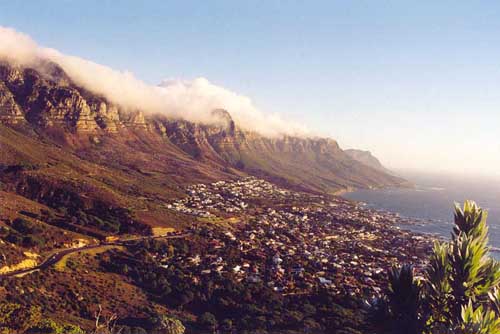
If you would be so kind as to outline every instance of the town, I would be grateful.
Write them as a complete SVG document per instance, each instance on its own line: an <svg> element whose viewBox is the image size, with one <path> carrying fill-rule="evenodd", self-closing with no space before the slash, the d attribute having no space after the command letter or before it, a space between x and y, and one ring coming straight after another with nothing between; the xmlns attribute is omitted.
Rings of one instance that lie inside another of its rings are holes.
<svg viewBox="0 0 500 334"><path fill-rule="evenodd" d="M215 221L235 221L229 228L221 228L216 224L197 224L190 228L192 235L201 235L209 241L201 253L171 257L167 254L155 254L155 258L164 268L170 265L186 267L192 275L193 283L197 284L208 275L228 275L239 282L250 283L263 283L277 292L286 295L310 293L320 287L328 289L335 293L375 298L380 297L386 285L386 273L392 266L408 262L417 263L417 272L426 264L422 260L431 248L432 239L400 229L400 218L394 214L367 209L361 205L338 197L325 195L314 195L286 190L266 181L251 177L235 181L221 181L210 184L201 184L190 186L185 197L168 205L170 209Z"/></svg>

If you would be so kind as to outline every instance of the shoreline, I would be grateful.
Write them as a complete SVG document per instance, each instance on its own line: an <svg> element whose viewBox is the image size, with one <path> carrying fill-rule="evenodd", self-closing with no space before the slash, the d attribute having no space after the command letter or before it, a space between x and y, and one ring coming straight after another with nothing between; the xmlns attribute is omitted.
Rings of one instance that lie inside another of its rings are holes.
<svg viewBox="0 0 500 334"><path fill-rule="evenodd" d="M335 196L342 196L343 194L350 193L363 190L374 190L395 189L416 189L417 185L409 181L407 181L397 185L380 186L380 187L371 186L367 188L364 188L348 187L340 189L332 193Z"/></svg>
<svg viewBox="0 0 500 334"><path fill-rule="evenodd" d="M382 188L358 189L354 188L346 189L338 192L340 197L344 199L365 207L368 210L373 210L381 214L387 214L396 216L403 221L395 222L394 226L411 233L418 235L423 236L442 241L448 241L450 237L447 237L438 232L430 232L416 230L411 228L412 225L416 225L423 226L427 223L437 224L443 222L440 220L406 216L401 213L381 208L374 204L365 202L365 201L347 198L342 196L346 194L362 190L372 190L374 191L388 189L410 189L405 187L384 187ZM496 246L490 245L490 253L495 253L497 258L500 259L500 246Z"/></svg>

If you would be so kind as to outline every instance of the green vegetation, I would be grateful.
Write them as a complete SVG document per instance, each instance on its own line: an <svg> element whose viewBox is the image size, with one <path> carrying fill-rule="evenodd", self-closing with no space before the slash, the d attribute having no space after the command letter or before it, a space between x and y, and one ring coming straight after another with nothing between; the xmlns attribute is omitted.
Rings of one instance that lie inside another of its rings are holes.
<svg viewBox="0 0 500 334"><path fill-rule="evenodd" d="M106 270L127 276L132 279L134 284L146 291L152 300L171 309L196 315L196 321L186 320L186 324L196 332L208 333L221 330L227 330L238 333L248 333L303 332L362 333L367 329L366 314L362 309L361 302L347 295L336 295L327 289L320 288L310 295L282 295L261 282L257 283L236 280L231 274L221 275L214 273L204 276L203 280L193 281L192 269L178 264L169 264L168 268L159 266L157 261L152 257L152 253L170 254L173 250L175 256L200 253L202 241L178 239L167 241L149 240L137 243L129 248L129 253L113 251L106 253L101 262L101 266ZM236 251L226 254L226 260L230 263L239 261L241 254Z"/></svg>
<svg viewBox="0 0 500 334"><path fill-rule="evenodd" d="M3 334L19 333L40 334L83 334L84 332L77 326L59 323L51 319L43 317L40 307L33 306L29 307L14 303L0 303L0 333Z"/></svg>
<svg viewBox="0 0 500 334"><path fill-rule="evenodd" d="M14 229L23 234L31 234L38 233L41 231L40 230L36 225L29 222L21 218L16 218L12 223L11 225Z"/></svg>
<svg viewBox="0 0 500 334"><path fill-rule="evenodd" d="M37 323L33 325L27 330L27 334L84 334L84 331L79 327L74 325L68 324L62 324L58 323L51 319L43 319Z"/></svg>
<svg viewBox="0 0 500 334"><path fill-rule="evenodd" d="M42 230L35 224L21 218L15 218L10 224L10 228L0 230L0 236L9 242L20 246L33 248L34 247L43 247L47 241L40 235Z"/></svg>
<svg viewBox="0 0 500 334"><path fill-rule="evenodd" d="M147 232L148 228L142 224L134 221L131 217L131 212L124 208L116 208L100 201L94 201L93 206L89 209L83 210L80 208L67 210L66 207L60 207L59 210L64 216L66 216L64 220L70 221L70 224L66 224L66 228L70 229L72 227L81 226L98 230L113 234L142 234ZM64 224L64 222L59 221L58 224Z"/></svg>
<svg viewBox="0 0 500 334"><path fill-rule="evenodd" d="M198 321L201 327L207 330L215 331L218 325L216 317L211 313L207 312L205 312L200 316ZM227 319L227 320L231 321L228 319Z"/></svg>
<svg viewBox="0 0 500 334"><path fill-rule="evenodd" d="M111 234L151 234L151 228L133 219L131 211L125 208L114 207L104 202L95 200L90 208L66 206L68 204L62 204L56 207L59 214L55 215L43 209L40 218L49 224L64 229L98 238L104 238L104 236Z"/></svg>
<svg viewBox="0 0 500 334"><path fill-rule="evenodd" d="M455 224L450 242L436 244L422 279L417 279L410 266L392 270L389 275L390 289L386 303L377 311L387 316L390 331L394 333L422 333L435 334L448 333L471 334L500 334L500 263L489 257L488 236L488 228L486 224L487 213L471 201L466 201L463 210L456 204L455 211Z"/></svg>
<svg viewBox="0 0 500 334"><path fill-rule="evenodd" d="M102 253L112 249L122 249L122 246L105 245L97 248L93 248L80 251L76 253L71 253L66 255L61 258L61 260L54 265L55 270L60 271L64 271L67 266L71 269L75 268L78 265L71 261L71 257L80 256L84 254L88 256L95 256Z"/></svg>

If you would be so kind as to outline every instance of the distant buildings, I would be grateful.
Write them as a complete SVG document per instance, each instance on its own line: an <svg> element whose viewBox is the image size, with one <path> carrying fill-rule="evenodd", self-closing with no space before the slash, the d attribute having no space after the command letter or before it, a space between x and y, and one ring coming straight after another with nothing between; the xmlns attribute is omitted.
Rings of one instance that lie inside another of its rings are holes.
<svg viewBox="0 0 500 334"><path fill-rule="evenodd" d="M168 205L170 209L200 217L218 217L229 213L244 216L244 220L229 231L206 225L192 226L192 233L210 236L203 253L170 259L164 254L157 254L160 261L190 267L194 282L199 282L202 275L229 275L246 284L263 283L284 294L308 293L320 286L338 293L379 296L386 283L386 271L395 264L408 261L414 262L429 250L431 240L399 229L393 225L399 221L398 215L368 210L352 202L336 197L319 196L285 190L263 180L251 177L232 182L221 181L206 185L200 184L189 187L186 196Z"/></svg>

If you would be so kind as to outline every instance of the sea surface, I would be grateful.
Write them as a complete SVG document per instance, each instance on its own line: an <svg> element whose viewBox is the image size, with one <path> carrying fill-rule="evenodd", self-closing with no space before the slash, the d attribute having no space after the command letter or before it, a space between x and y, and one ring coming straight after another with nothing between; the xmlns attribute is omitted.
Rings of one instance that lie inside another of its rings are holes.
<svg viewBox="0 0 500 334"><path fill-rule="evenodd" d="M493 255L500 260L500 178L488 177L454 176L442 174L430 174L410 172L400 172L397 174L414 183L415 188L395 188L372 190L360 190L343 194L345 198L365 203L368 207L397 213L404 217L412 218L416 223L402 225L403 228L417 232L435 234L445 237L450 237L453 225L453 207L454 201L463 204L464 200L469 199L476 201L480 206L488 211L488 221L490 240L490 244L494 249Z"/></svg>

